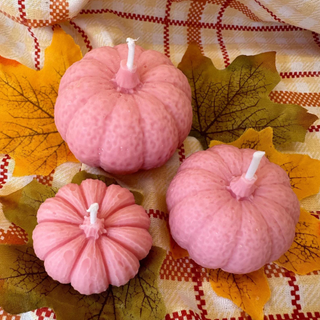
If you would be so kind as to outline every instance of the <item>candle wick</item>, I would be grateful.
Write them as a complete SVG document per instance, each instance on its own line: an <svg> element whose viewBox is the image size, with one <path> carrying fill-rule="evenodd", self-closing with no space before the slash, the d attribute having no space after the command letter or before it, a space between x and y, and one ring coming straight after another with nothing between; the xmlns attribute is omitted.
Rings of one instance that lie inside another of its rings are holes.
<svg viewBox="0 0 320 320"><path fill-rule="evenodd" d="M99 205L98 203L95 203L91 204L88 210L86 211L90 213L90 222L91 224L95 224L97 219L97 214L99 209Z"/></svg>
<svg viewBox="0 0 320 320"><path fill-rule="evenodd" d="M265 154L266 153L262 151L258 151L254 153L253 156L252 160L248 169L245 176L245 179L250 180L253 178L259 166L260 162L262 158Z"/></svg>
<svg viewBox="0 0 320 320"><path fill-rule="evenodd" d="M135 43L139 38L136 39L128 38L127 37L126 41L128 44L128 51L127 66L128 70L132 71L133 69L134 62L135 48Z"/></svg>

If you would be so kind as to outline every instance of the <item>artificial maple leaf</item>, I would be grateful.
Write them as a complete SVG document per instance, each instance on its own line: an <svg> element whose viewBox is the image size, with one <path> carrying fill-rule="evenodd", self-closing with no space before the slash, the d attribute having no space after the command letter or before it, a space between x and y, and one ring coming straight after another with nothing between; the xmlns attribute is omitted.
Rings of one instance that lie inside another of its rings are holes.
<svg viewBox="0 0 320 320"><path fill-rule="evenodd" d="M187 250L179 246L176 242L172 237L170 234L170 251L172 254L172 256L175 260L183 258L189 257L189 254Z"/></svg>
<svg viewBox="0 0 320 320"><path fill-rule="evenodd" d="M259 132L249 128L238 140L227 144L242 148L250 148L256 150L265 151L265 156L272 162L278 165L288 173L292 189L300 200L301 200L307 197L318 193L320 188L320 161L312 158L307 155L297 154L282 154L276 150L273 144L273 130L269 127ZM220 141L210 141L210 147L224 143Z"/></svg>
<svg viewBox="0 0 320 320"><path fill-rule="evenodd" d="M61 77L70 65L82 57L80 49L74 42L72 38L61 29L56 28L53 35L52 43L46 50L44 67L39 71L31 69L15 61L2 58L0 60L0 153L7 153L15 159L14 175L19 176L35 174L42 175L47 175L57 166L68 161L77 161L57 131L54 120L54 106Z"/></svg>
<svg viewBox="0 0 320 320"><path fill-rule="evenodd" d="M301 209L299 221L296 227L295 238L293 243L287 252L281 257L275 263L284 268L295 273L302 275L307 274L313 271L320 269L320 221L305 210Z"/></svg>
<svg viewBox="0 0 320 320"><path fill-rule="evenodd" d="M25 229L29 237L29 242L25 245L0 245L0 304L8 313L15 314L36 309L45 306L54 309L58 320L89 319L105 319L116 320L149 319L162 320L166 313L162 296L158 289L158 279L161 265L165 257L165 250L153 246L147 257L140 261L140 268L138 274L125 285L120 287L110 286L104 293L85 296L77 292L69 285L59 283L47 275L42 261L37 258L34 252L32 244L32 232L36 224L36 214L40 205L46 198L54 196L57 190L39 183L34 180L23 189L4 197L0 197L0 201L3 205L3 210L7 218ZM79 183L87 174L75 176L74 180ZM106 184L113 183L110 178ZM105 178L97 176L101 181Z"/></svg>
<svg viewBox="0 0 320 320"><path fill-rule="evenodd" d="M261 269L250 273L241 275L228 273L220 269L208 270L210 284L217 295L229 299L246 312L255 320L262 320L264 316L263 311L264 304L269 300L271 294L266 276L265 277L264 268Z"/></svg>
<svg viewBox="0 0 320 320"><path fill-rule="evenodd" d="M268 96L271 91L279 82L280 78L275 66L275 52L269 52L253 56L239 56L224 70L217 70L210 59L203 56L197 44L191 43L178 67L187 77L192 90L193 120L191 134L200 140L206 149L211 139L215 139L225 142L230 142L240 137L246 129L251 128L261 130L271 126L274 130L274 144L280 144L292 141L304 141L306 131L313 122L318 119L315 115L308 113L307 110L297 105L289 104L278 104L271 101Z"/></svg>

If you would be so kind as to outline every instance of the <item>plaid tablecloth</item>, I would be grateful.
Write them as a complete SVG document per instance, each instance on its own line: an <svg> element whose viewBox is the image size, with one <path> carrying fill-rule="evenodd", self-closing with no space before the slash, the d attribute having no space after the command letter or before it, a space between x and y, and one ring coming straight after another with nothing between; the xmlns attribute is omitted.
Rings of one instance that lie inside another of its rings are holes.
<svg viewBox="0 0 320 320"><path fill-rule="evenodd" d="M273 101L281 103L297 103L320 117L320 5L319 0L195 0L191 1L171 0L47 0L0 0L0 55L20 62L34 69L40 69L44 63L44 49L50 45L53 32L52 25L58 24L71 35L84 53L101 46L123 43L127 37L139 38L139 44L145 48L157 50L167 55L175 65L179 63L190 42L197 42L205 55L211 58L217 68L225 68L240 54L252 55L267 51L277 51L276 64L282 80L269 96ZM167 309L166 320L199 319L246 319L247 315L227 299L218 297L213 291L203 269L187 258L174 260L170 251L165 200L165 190L181 162L189 155L202 147L195 138L188 138L166 165L161 168L123 178L119 183L141 190L145 195L144 205L152 220L151 231L155 244L168 250L159 275L160 287ZM270 263L265 269L271 290L271 298L265 307L266 319L320 319L320 272L302 276L296 275ZM6 195L23 187L33 179L50 186L59 187L71 181L72 176L80 170L82 164L66 163L58 167L48 176L13 177L14 160L0 151L0 195ZM294 143L281 148L281 152L306 154L320 160L320 120L310 127L304 143ZM19 228L6 220L0 209L0 242L20 243L26 237ZM45 308L17 316L8 315L0 307L0 319L55 319L53 311ZM301 205L318 217L320 213L320 194L302 201ZM82 166L82 169L96 170Z"/></svg>

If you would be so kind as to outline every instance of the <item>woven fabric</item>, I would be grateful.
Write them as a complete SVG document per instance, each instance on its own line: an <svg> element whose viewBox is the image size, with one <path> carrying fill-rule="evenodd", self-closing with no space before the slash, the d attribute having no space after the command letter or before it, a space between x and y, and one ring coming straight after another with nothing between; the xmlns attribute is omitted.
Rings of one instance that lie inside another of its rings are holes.
<svg viewBox="0 0 320 320"><path fill-rule="evenodd" d="M52 25L59 24L75 41L84 53L101 46L123 43L127 37L139 38L139 44L145 48L157 50L167 55L175 65L179 63L190 42L197 42L205 55L211 58L217 68L225 68L240 54L250 55L268 51L277 51L277 68L282 79L270 95L271 100L280 103L294 103L299 104L320 117L320 34L320 5L317 0L204 0L200 1L148 0L61 0L57 1L23 0L0 1L0 55L20 62L34 69L39 69L43 66L45 48L50 45L53 32ZM189 137L166 165L160 168L119 178L119 184L142 191L145 198L144 205L152 221L150 231L156 245L168 250L159 275L159 284L167 309L166 320L205 319L247 319L247 315L230 301L217 296L212 290L205 270L187 258L174 260L169 250L170 241L167 223L168 216L165 201L165 194L167 187L182 161L192 153L201 149L197 140ZM303 276L298 276L272 263L264 267L271 290L271 298L264 308L267 319L320 319L320 274L316 272ZM0 158L0 195L6 195L20 189L34 179L46 185L60 187L70 182L73 176L81 169L100 174L100 170L73 163L66 163L58 167L48 176L13 177L14 160L3 154ZM292 143L281 148L281 152L306 154L320 160L320 121L316 121L309 129L304 143ZM5 219L0 208L0 242L23 243L25 235L21 229ZM54 311L45 308L17 316L7 315L0 307L0 319L54 319ZM319 217L320 209L320 193L302 201L302 206Z"/></svg>

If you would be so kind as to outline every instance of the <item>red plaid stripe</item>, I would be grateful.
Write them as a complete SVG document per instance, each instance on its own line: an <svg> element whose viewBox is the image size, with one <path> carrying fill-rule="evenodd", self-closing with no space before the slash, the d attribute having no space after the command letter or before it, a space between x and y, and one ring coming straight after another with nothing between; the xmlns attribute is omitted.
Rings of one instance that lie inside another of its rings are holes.
<svg viewBox="0 0 320 320"><path fill-rule="evenodd" d="M11 315L7 313L0 307L0 319L5 320L19 320L22 318L18 315Z"/></svg>
<svg viewBox="0 0 320 320"><path fill-rule="evenodd" d="M320 219L320 211L310 211L311 214L318 219Z"/></svg>
<svg viewBox="0 0 320 320"><path fill-rule="evenodd" d="M311 125L309 129L308 127L308 131L311 132L319 132L320 130L320 125L315 125L317 126L312 125L312 127Z"/></svg>
<svg viewBox="0 0 320 320"><path fill-rule="evenodd" d="M199 25L201 18L206 2L207 1L197 1L195 0L191 2L191 4L190 9L188 15L188 20L190 24L188 24L187 31L187 39L188 43L194 42L198 44L202 51L201 38L201 28Z"/></svg>
<svg viewBox="0 0 320 320"><path fill-rule="evenodd" d="M48 176L36 175L35 179L40 183L44 185L51 186L52 186L53 179L55 170L53 170Z"/></svg>
<svg viewBox="0 0 320 320"><path fill-rule="evenodd" d="M146 211L150 218L151 217L156 218L167 221L168 219L168 214L164 212L158 210L150 209Z"/></svg>
<svg viewBox="0 0 320 320"><path fill-rule="evenodd" d="M312 106L316 107L320 106L320 93L316 92L317 93L304 93L285 91L272 91L269 95L270 99L275 102L278 103L298 104L302 106Z"/></svg>
<svg viewBox="0 0 320 320"><path fill-rule="evenodd" d="M40 70L40 47L39 42L37 38L31 28L32 27L28 27L28 30L30 34L34 41L34 48L35 46L34 53L34 60L35 68L38 70Z"/></svg>
<svg viewBox="0 0 320 320"><path fill-rule="evenodd" d="M217 22L216 26L217 32L217 37L220 48L223 58L225 66L226 67L230 64L230 60L229 55L226 49L222 34L222 20L226 9L229 5L232 0L226 0L222 6L218 14Z"/></svg>
<svg viewBox="0 0 320 320"><path fill-rule="evenodd" d="M166 6L164 22L164 54L168 57L170 57L170 53L169 38L169 28L170 22L169 24L170 18L170 13L172 4L172 0L168 0Z"/></svg>
<svg viewBox="0 0 320 320"><path fill-rule="evenodd" d="M175 260L170 252L169 251L161 267L160 272L160 278L164 280L181 281L187 281L185 282L193 281L196 276L199 276L199 281L209 281L209 279L206 270L198 265L192 260L188 258L183 258Z"/></svg>
<svg viewBox="0 0 320 320"><path fill-rule="evenodd" d="M303 72L280 72L280 76L283 78L294 78L311 77L318 77L320 76L320 72L318 71L307 71Z"/></svg>
<svg viewBox="0 0 320 320"><path fill-rule="evenodd" d="M201 313L201 318L211 320L206 317L208 313L205 307L206 307L206 303L203 289L202 288L202 277L200 271L199 273L199 268L194 267L193 269L192 267L192 271L194 271L195 275L193 278L193 282L195 282L194 288L196 301L198 302L197 306L199 309Z"/></svg>
<svg viewBox="0 0 320 320"><path fill-rule="evenodd" d="M185 148L183 143L178 149L179 161L182 163L185 159Z"/></svg>
<svg viewBox="0 0 320 320"><path fill-rule="evenodd" d="M89 51L91 51L93 48L90 41L88 36L83 29L79 26L73 21L70 21L70 23L79 33L81 35L88 50Z"/></svg>
<svg viewBox="0 0 320 320"><path fill-rule="evenodd" d="M284 277L286 276L286 272L288 272L283 268L274 263L271 263L266 265L264 270L267 277L267 278L271 278L276 277L274 278Z"/></svg>
<svg viewBox="0 0 320 320"><path fill-rule="evenodd" d="M28 19L25 10L26 9L25 4L25 0L18 0L18 3L20 15L19 17L15 17L1 10L0 11L3 14L14 21L24 25L30 28L34 28L47 26L55 24L59 22L64 21L69 19L69 10L68 1L64 0L50 0L50 19Z"/></svg>
<svg viewBox="0 0 320 320"><path fill-rule="evenodd" d="M312 32L313 38L315 43L320 47L320 37L318 33Z"/></svg>
<svg viewBox="0 0 320 320"><path fill-rule="evenodd" d="M65 0L50 0L50 17L52 21L61 21L68 20L69 16L69 3Z"/></svg>
<svg viewBox="0 0 320 320"><path fill-rule="evenodd" d="M273 17L275 21L282 23L286 23L280 19L271 11L266 7L259 1L257 0L253 0L258 4Z"/></svg>
<svg viewBox="0 0 320 320"><path fill-rule="evenodd" d="M235 9L241 12L251 20L257 22L262 22L262 20L253 13L247 6L240 2L236 0L235 0L230 3L230 7Z"/></svg>
<svg viewBox="0 0 320 320"><path fill-rule="evenodd" d="M178 312L173 312L171 315L169 314L166 315L165 320L198 320L202 319L200 315L191 310L187 311L188 310L182 310Z"/></svg>
<svg viewBox="0 0 320 320"><path fill-rule="evenodd" d="M9 160L12 158L8 155L5 155L1 161L0 168L0 190L7 181L8 177L8 170Z"/></svg>
<svg viewBox="0 0 320 320"><path fill-rule="evenodd" d="M48 308L42 308L37 310L36 311L36 316L38 316L38 320L49 320L56 319L56 318L55 314L53 310Z"/></svg>
<svg viewBox="0 0 320 320"><path fill-rule="evenodd" d="M26 244L28 240L28 237L26 233L23 229L18 226L14 224L12 224L7 230L1 229L0 230L0 245L1 243L18 244Z"/></svg>

